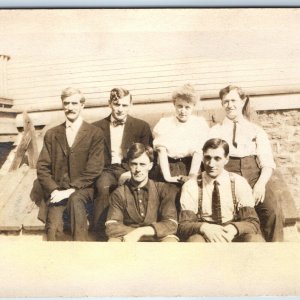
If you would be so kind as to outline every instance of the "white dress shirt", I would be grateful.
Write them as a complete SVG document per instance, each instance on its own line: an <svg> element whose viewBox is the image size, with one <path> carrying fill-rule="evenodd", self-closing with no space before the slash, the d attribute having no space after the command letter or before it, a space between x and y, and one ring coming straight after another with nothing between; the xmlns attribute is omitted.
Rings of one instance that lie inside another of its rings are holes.
<svg viewBox="0 0 300 300"><path fill-rule="evenodd" d="M237 147L234 147L232 143L233 137L233 129L234 123L230 119L226 118L224 120L221 124L217 124L210 129L209 134L209 138L220 138L224 140L228 143L230 147L230 151L229 155L231 156L240 158L248 156L255 155L258 157L259 163L261 168L266 167L270 167L274 169L276 166L274 161L273 156L271 145L267 135L265 131L259 126L249 121L243 117L242 117L237 120L236 135L235 141L237 142Z"/></svg>
<svg viewBox="0 0 300 300"><path fill-rule="evenodd" d="M234 205L232 196L231 183L229 173L225 170L215 179L213 179L204 172L202 174L203 181L202 200L202 217L207 221L214 221L212 218L212 195L214 187L214 180L218 180L219 186L222 219L222 223L224 223L232 220L234 215ZM183 186L180 201L182 210L190 210L196 214L198 213L199 195L199 187L195 180L188 180ZM232 173L235 179L235 194L238 208L243 207L254 207L255 203L251 188L246 179L239 175Z"/></svg>
<svg viewBox="0 0 300 300"><path fill-rule="evenodd" d="M159 121L155 126L153 130L154 139L153 144L155 149L162 147L166 148L169 157L171 157L175 159L184 157L191 156L196 152L202 153L202 147L207 138L209 128L204 118L192 115L186 122L179 122L175 116L169 117L162 117Z"/></svg>
<svg viewBox="0 0 300 300"><path fill-rule="evenodd" d="M123 158L122 151L121 147L122 143L123 136L125 124L116 126L115 126L111 123L115 120L114 119L111 115L110 131L111 147L111 157L112 155L111 163L114 164L121 164Z"/></svg>
<svg viewBox="0 0 300 300"><path fill-rule="evenodd" d="M67 140L69 147L73 147L72 146L75 140L77 134L83 122L83 120L81 116L80 116L73 122L68 121L70 120L66 120L66 134Z"/></svg>

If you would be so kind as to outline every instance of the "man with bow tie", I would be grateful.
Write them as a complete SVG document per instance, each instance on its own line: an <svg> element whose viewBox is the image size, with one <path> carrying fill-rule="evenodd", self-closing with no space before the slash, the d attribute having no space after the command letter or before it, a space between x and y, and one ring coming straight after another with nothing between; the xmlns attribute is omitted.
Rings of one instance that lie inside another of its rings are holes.
<svg viewBox="0 0 300 300"><path fill-rule="evenodd" d="M109 106L111 110L111 114L107 117L99 121L94 123L94 125L101 128L104 134L104 160L105 164L104 169L96 184L97 190L97 196L94 203L94 224L95 230L99 231L101 236L105 229L105 225L109 201L109 196L113 189L117 187L119 181L120 184L130 178L130 174L128 166L125 161L127 151L133 143L140 143L151 146L153 141L150 126L144 121L133 117L128 114L132 104L132 96L129 91L123 88L113 88L110 93Z"/></svg>
<svg viewBox="0 0 300 300"><path fill-rule="evenodd" d="M101 129L87 123L81 117L85 102L85 97L78 89L72 88L67 88L62 91L61 98L66 120L64 123L47 131L44 138L44 144L37 163L37 176L45 195L45 200L40 207L39 218L46 221L47 239L51 241L63 238L64 225L63 216L65 211L69 212L72 236L75 241L87 241L88 227L86 209L86 205L93 200L94 194L94 184L97 177L101 174L104 165L103 154L103 134Z"/></svg>
<svg viewBox="0 0 300 300"><path fill-rule="evenodd" d="M272 149L266 132L258 125L249 121L244 115L249 99L244 91L239 87L230 85L222 89L219 93L226 116L223 122L212 127L209 134L210 138L221 138L227 141L230 147L229 161L225 168L229 171L234 172L246 178L253 190L256 211L260 219L261 227L263 233L266 241L283 241L283 217L278 198L272 185L271 175L276 166L273 158Z"/></svg>
<svg viewBox="0 0 300 300"><path fill-rule="evenodd" d="M181 210L179 220L178 234L183 241L192 242L264 242L260 229L259 219L254 208L255 203L251 188L246 179L239 175L227 172L224 167L228 161L229 147L228 143L221 139L210 139L203 145L203 161L204 171L199 181L191 180L187 181L183 186L180 202L181 204Z"/></svg>

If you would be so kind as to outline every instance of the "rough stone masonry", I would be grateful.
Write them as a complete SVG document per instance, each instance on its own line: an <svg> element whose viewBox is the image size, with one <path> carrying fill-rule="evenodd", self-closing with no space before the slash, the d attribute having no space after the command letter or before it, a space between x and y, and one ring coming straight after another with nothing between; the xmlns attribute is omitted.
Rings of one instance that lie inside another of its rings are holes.
<svg viewBox="0 0 300 300"><path fill-rule="evenodd" d="M282 110L262 111L258 111L259 120L261 125L266 131L271 141L274 155L277 167L281 172L285 178L286 181L294 198L298 213L300 213L300 109L294 109L292 110Z"/></svg>

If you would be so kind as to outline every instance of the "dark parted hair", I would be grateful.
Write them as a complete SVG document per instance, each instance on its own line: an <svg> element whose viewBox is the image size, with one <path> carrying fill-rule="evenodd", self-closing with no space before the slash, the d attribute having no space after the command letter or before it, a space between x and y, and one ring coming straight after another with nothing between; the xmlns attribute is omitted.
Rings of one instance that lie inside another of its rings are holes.
<svg viewBox="0 0 300 300"><path fill-rule="evenodd" d="M79 94L81 97L80 101L81 103L85 103L86 100L82 92L78 89L72 87L68 87L64 89L63 88L61 95L61 100L64 101L64 99L76 94Z"/></svg>
<svg viewBox="0 0 300 300"><path fill-rule="evenodd" d="M128 90L123 88L113 88L110 93L110 96L109 103L115 102L124 97L130 95L130 102L132 102L132 96Z"/></svg>
<svg viewBox="0 0 300 300"><path fill-rule="evenodd" d="M219 96L222 101L223 97L230 93L232 90L236 90L242 100L243 100L247 99L248 95L239 87L234 85L229 85L219 91Z"/></svg>
<svg viewBox="0 0 300 300"><path fill-rule="evenodd" d="M177 89L172 93L172 99L174 104L177 99L181 99L193 104L196 105L197 101L197 95L196 91L192 85L190 84L185 84L181 87L180 87Z"/></svg>
<svg viewBox="0 0 300 300"><path fill-rule="evenodd" d="M140 143L133 143L129 149L128 149L126 158L128 162L134 159L139 157L144 153L147 155L150 160L150 162L153 162L154 160L154 152L151 146L145 146L144 144Z"/></svg>
<svg viewBox="0 0 300 300"><path fill-rule="evenodd" d="M228 143L224 140L218 138L214 138L206 141L202 149L204 154L208 149L216 149L220 147L222 147L224 151L225 157L227 157L229 153L229 147Z"/></svg>

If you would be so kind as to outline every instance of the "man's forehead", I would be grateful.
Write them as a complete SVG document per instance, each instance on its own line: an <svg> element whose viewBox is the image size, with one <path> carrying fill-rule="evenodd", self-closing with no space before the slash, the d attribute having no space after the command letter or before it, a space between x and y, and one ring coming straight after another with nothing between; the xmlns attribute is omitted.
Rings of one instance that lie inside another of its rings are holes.
<svg viewBox="0 0 300 300"><path fill-rule="evenodd" d="M225 157L225 153L223 148L221 147L219 147L215 149L211 148L207 149L204 153L204 156L217 157Z"/></svg>
<svg viewBox="0 0 300 300"><path fill-rule="evenodd" d="M67 97L62 101L65 102L80 102L81 98L81 95L79 94L74 94L72 95Z"/></svg>
<svg viewBox="0 0 300 300"><path fill-rule="evenodd" d="M123 97L112 101L113 104L118 104L129 105L131 104L130 95L125 96Z"/></svg>
<svg viewBox="0 0 300 300"><path fill-rule="evenodd" d="M131 160L131 162L137 163L141 163L141 162L145 163L149 163L150 161L150 160L147 154L145 153L144 153L138 157Z"/></svg>
<svg viewBox="0 0 300 300"><path fill-rule="evenodd" d="M240 96L237 90L235 89L233 90L231 90L228 94L224 95L223 100L226 99L239 99L241 100Z"/></svg>

